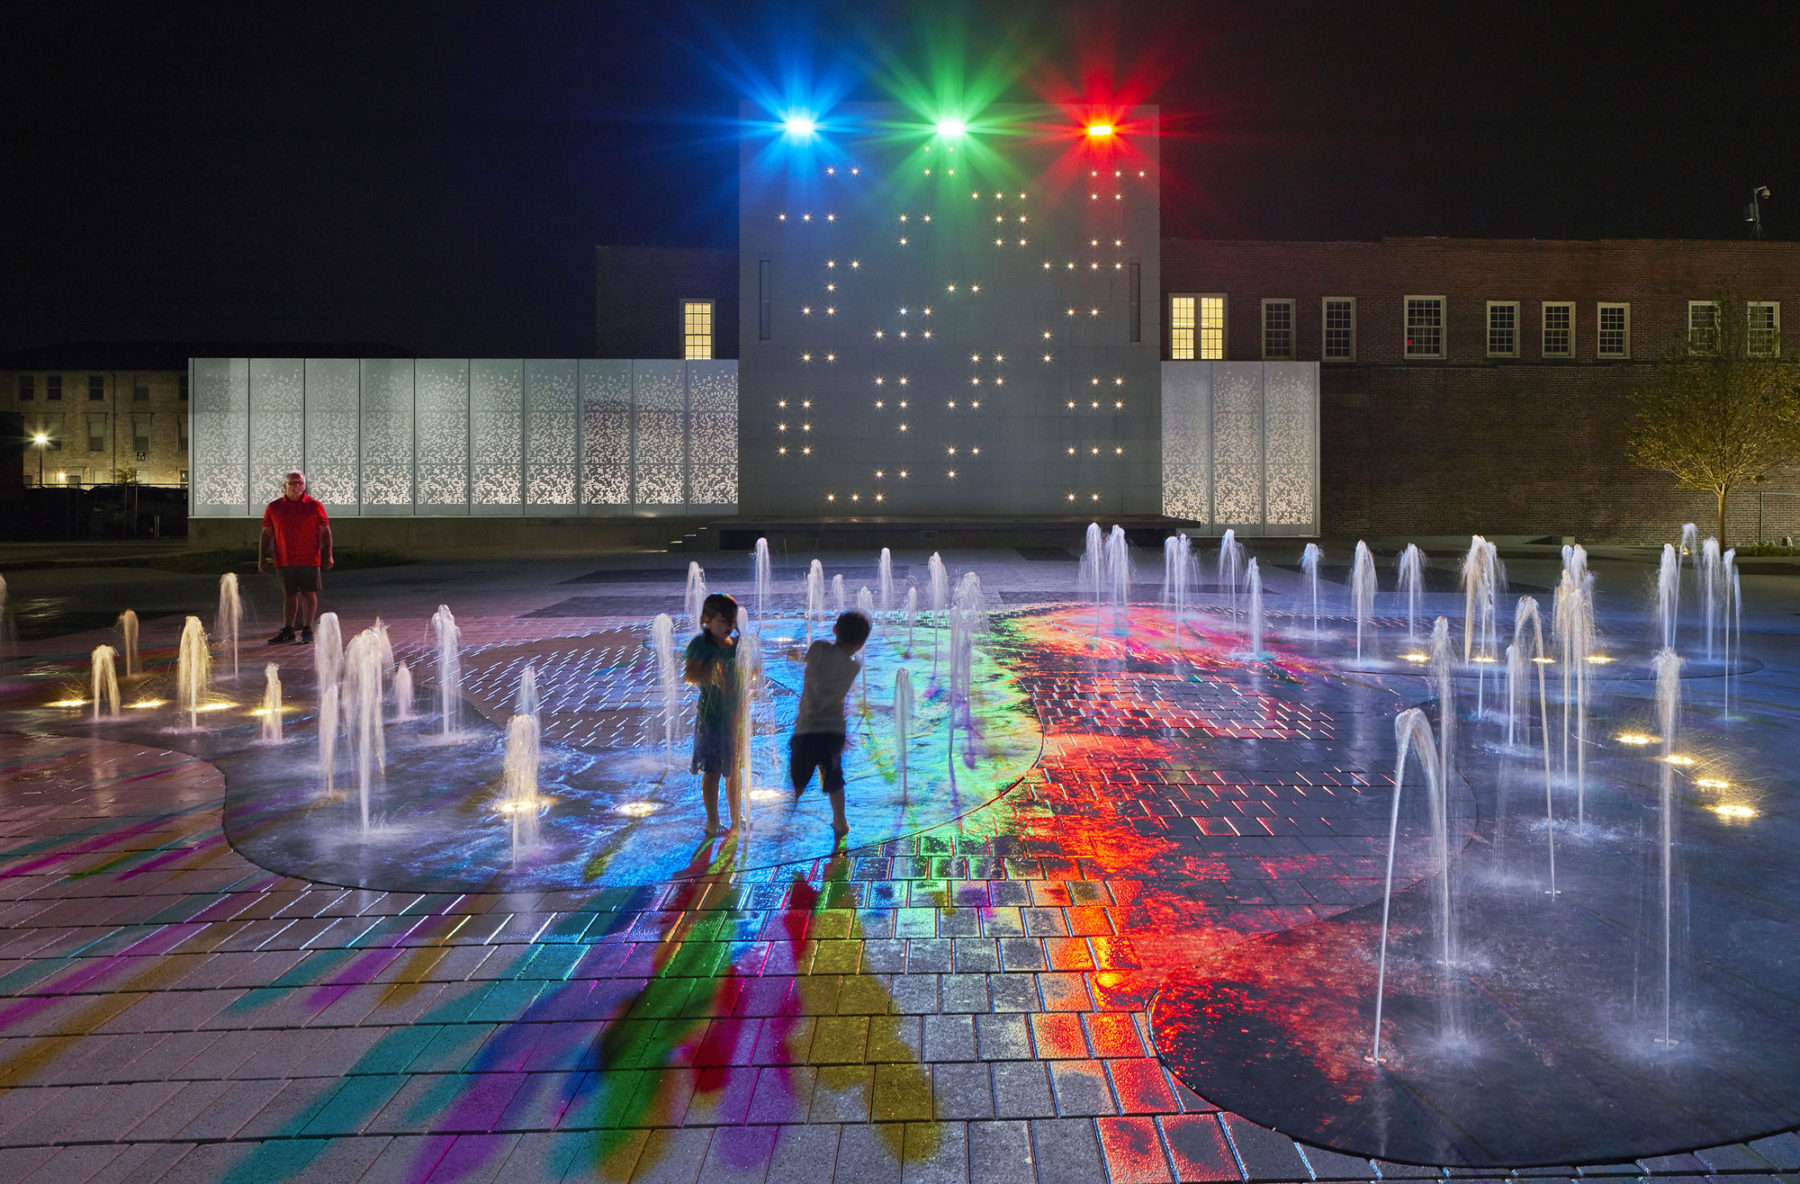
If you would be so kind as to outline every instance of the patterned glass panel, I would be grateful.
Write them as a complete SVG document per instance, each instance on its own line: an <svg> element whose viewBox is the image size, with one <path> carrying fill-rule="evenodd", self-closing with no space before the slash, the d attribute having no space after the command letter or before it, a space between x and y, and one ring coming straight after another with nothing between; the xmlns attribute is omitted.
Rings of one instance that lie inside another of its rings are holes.
<svg viewBox="0 0 1800 1184"><path fill-rule="evenodd" d="M1273 364L1266 366L1265 381L1266 435L1264 449L1266 469L1266 508L1268 525L1287 528L1312 527L1316 520L1315 492L1317 484L1317 369L1309 364Z"/></svg>
<svg viewBox="0 0 1800 1184"><path fill-rule="evenodd" d="M190 407L192 421L189 452L195 514L242 515L252 513L247 485L249 412L248 359L194 359Z"/></svg>
<svg viewBox="0 0 1800 1184"><path fill-rule="evenodd" d="M1216 525L1259 528L1262 524L1262 455L1263 365L1259 363L1217 363L1213 375L1213 478Z"/></svg>
<svg viewBox="0 0 1800 1184"><path fill-rule="evenodd" d="M684 506L686 502L686 398L683 362L650 361L633 363L635 414L634 447L635 505L657 507Z"/></svg>
<svg viewBox="0 0 1800 1184"><path fill-rule="evenodd" d="M1163 491L1164 514L1209 523L1212 516L1210 485L1211 431L1210 363L1166 363L1162 369Z"/></svg>
<svg viewBox="0 0 1800 1184"><path fill-rule="evenodd" d="M515 360L483 360L470 361L470 398L471 418L470 447L474 505L482 507L518 507L522 502L523 458L523 401L522 362Z"/></svg>
<svg viewBox="0 0 1800 1184"><path fill-rule="evenodd" d="M526 414L526 500L529 505L572 508L576 501L576 455L577 435L576 412L577 368L575 361L561 360L524 362Z"/></svg>
<svg viewBox="0 0 1800 1184"><path fill-rule="evenodd" d="M304 468L304 362L300 359L250 359L249 364L250 433L248 481L249 501L257 510L281 494L285 472Z"/></svg>
<svg viewBox="0 0 1800 1184"><path fill-rule="evenodd" d="M310 493L326 505L327 513L342 512L355 513L358 507L357 452L359 425L359 366L354 359L309 359L305 361L305 461Z"/></svg>
<svg viewBox="0 0 1800 1184"><path fill-rule="evenodd" d="M419 359L416 364L416 394L417 484L415 502L422 510L429 507L439 512L467 510L468 492L469 435L468 430L468 362L462 359Z"/></svg>
<svg viewBox="0 0 1800 1184"><path fill-rule="evenodd" d="M690 504L714 507L735 507L737 500L737 390L735 362L694 362L689 364L689 386L691 410Z"/></svg>
<svg viewBox="0 0 1800 1184"><path fill-rule="evenodd" d="M365 359L361 364L361 445L363 506L377 512L411 511L413 503L413 449L414 363L409 359Z"/></svg>
<svg viewBox="0 0 1800 1184"><path fill-rule="evenodd" d="M580 364L583 416L581 439L582 455L582 504L597 507L624 507L630 505L631 455L631 363L627 361L593 361Z"/></svg>

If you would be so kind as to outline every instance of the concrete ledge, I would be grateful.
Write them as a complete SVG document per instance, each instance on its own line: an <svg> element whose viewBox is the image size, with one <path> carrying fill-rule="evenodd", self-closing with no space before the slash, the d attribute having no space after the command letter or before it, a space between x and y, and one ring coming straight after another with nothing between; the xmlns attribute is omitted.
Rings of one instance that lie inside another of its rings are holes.
<svg viewBox="0 0 1800 1184"><path fill-rule="evenodd" d="M344 518L332 521L334 545L341 550L359 549L387 551L420 558L457 558L502 555L534 555L663 550L706 527L705 519L681 517L653 518L455 517ZM260 534L260 520L243 518L193 518L189 524L189 547L195 550L242 548L253 552Z"/></svg>

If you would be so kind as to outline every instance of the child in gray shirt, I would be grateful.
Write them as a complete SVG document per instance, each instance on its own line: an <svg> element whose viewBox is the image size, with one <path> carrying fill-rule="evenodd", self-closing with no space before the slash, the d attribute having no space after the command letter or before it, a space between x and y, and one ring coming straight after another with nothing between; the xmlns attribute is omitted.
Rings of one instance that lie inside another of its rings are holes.
<svg viewBox="0 0 1800 1184"><path fill-rule="evenodd" d="M834 624L834 642L814 641L805 655L805 673L794 730L790 743L790 776L796 797L805 790L816 768L833 811L833 832L841 839L849 830L845 809L842 755L846 742L845 697L862 667L855 657L864 645L872 627L867 617L855 612L841 613Z"/></svg>

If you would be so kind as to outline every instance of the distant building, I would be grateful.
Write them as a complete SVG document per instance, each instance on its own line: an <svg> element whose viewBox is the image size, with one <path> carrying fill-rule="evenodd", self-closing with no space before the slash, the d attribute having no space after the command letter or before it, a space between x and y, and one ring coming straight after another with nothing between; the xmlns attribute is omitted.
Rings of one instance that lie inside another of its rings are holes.
<svg viewBox="0 0 1800 1184"><path fill-rule="evenodd" d="M1319 368L1319 530L1334 536L1486 533L1577 536L1585 540L1652 541L1667 538L1672 523L1711 520L1710 495L1677 489L1669 475L1636 469L1624 457L1633 393L1654 376L1654 364L1708 331L1721 292L1748 300L1753 333L1783 354L1782 313L1800 301L1800 243L1762 241L1389 239L1358 242L1163 239L1160 243L1159 339L1164 406L1163 483L1166 492L1184 450L1169 448L1167 404L1178 363L1316 363ZM1731 504L1731 538L1800 536L1800 478L1775 472L1764 485L1740 491ZM601 248L610 268L596 276L600 339L626 331L606 319L625 293L648 291L638 272L662 266L647 254ZM669 293L632 312L638 323L658 320L664 356L676 357L679 302ZM1176 515L1212 496L1217 473L1209 470L1181 484L1183 505L1164 503ZM688 300L710 295L690 282Z"/></svg>
<svg viewBox="0 0 1800 1184"><path fill-rule="evenodd" d="M88 343L16 351L0 356L0 410L18 414L26 440L23 462L25 484L58 485L87 485L128 481L156 485L183 485L189 478L187 357L180 346Z"/></svg>
<svg viewBox="0 0 1800 1184"><path fill-rule="evenodd" d="M1169 239L1162 244L1165 357L1311 360L1320 363L1322 530L1337 536L1473 533L1577 535L1584 540L1661 541L1676 523L1712 521L1711 495L1679 490L1668 475L1634 468L1624 456L1634 393L1654 377L1654 364L1709 331L1721 292L1746 299L1753 333L1779 351L1782 309L1800 299L1800 242L1670 240L1498 240L1391 238L1376 242L1272 242ZM1768 484L1739 492L1731 504L1731 538L1763 537L1800 533L1800 482L1791 474L1771 474Z"/></svg>

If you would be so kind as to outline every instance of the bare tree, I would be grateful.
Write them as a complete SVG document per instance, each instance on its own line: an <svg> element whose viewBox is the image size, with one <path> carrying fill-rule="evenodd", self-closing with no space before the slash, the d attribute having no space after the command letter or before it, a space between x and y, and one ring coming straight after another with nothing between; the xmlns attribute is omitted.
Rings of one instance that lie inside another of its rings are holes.
<svg viewBox="0 0 1800 1184"><path fill-rule="evenodd" d="M1716 502L1716 536L1724 547L1727 500L1734 489L1766 480L1770 471L1800 459L1800 382L1795 365L1782 359L1779 336L1773 322L1772 306L1727 293L1714 298L1710 326L1702 308L1685 341L1672 349L1658 367L1655 378L1635 394L1636 417L1627 442L1628 458L1638 466L1671 474L1681 488L1712 492Z"/></svg>

